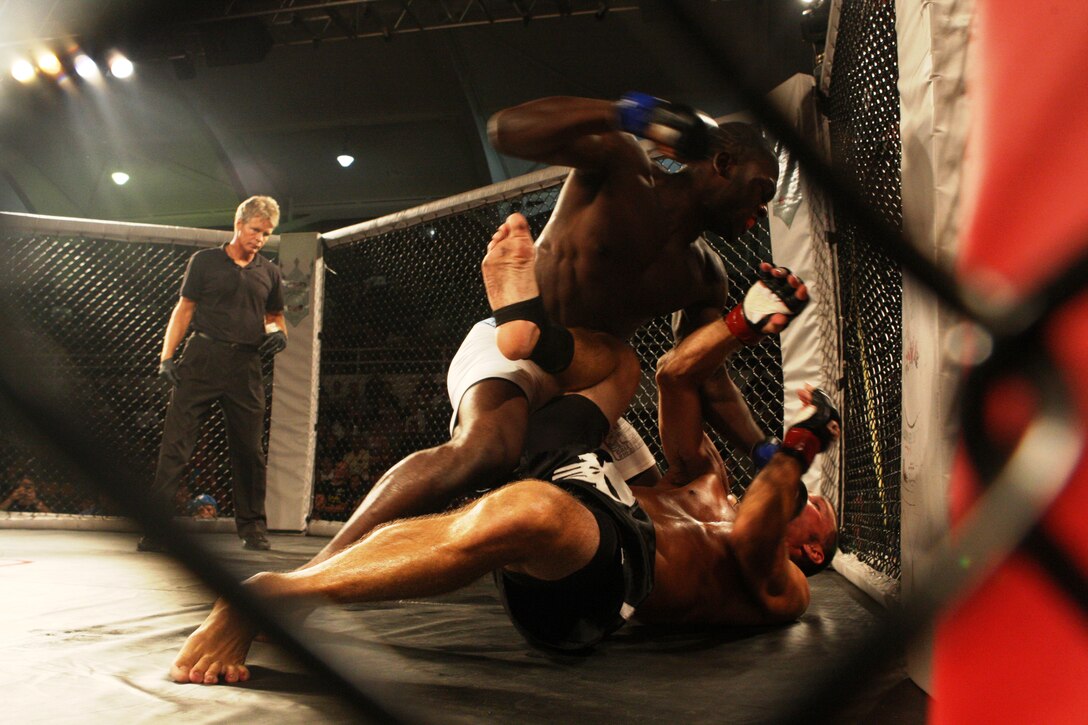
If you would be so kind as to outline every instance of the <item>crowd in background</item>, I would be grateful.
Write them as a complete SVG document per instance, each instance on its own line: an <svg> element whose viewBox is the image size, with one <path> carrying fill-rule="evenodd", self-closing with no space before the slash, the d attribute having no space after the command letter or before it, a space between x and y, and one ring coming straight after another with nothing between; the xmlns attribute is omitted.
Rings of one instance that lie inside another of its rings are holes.
<svg viewBox="0 0 1088 725"><path fill-rule="evenodd" d="M311 517L315 520L343 521L350 515L384 472L410 453L436 443L445 435L450 413L444 383L431 374L400 376L397 386L386 376L375 374L364 379L335 380L321 387L314 502Z"/></svg>
<svg viewBox="0 0 1088 725"><path fill-rule="evenodd" d="M421 374L340 376L332 379L321 386L312 520L345 521L385 471L408 454L441 441L446 434L450 412L442 376L428 373ZM48 464L31 450L8 442L1 456L4 474L0 481L0 511L92 515L121 515L120 510L103 496L76 484L74 476ZM174 498L174 514L206 518L232 515L228 481L229 465L216 461L208 438L201 438Z"/></svg>

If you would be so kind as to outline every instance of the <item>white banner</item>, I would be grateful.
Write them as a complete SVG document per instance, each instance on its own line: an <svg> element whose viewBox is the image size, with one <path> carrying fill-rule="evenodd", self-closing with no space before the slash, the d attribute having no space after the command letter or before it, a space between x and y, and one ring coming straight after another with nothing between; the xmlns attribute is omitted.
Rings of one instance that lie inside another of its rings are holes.
<svg viewBox="0 0 1088 725"><path fill-rule="evenodd" d="M896 16L899 75L902 197L904 228L916 247L934 262L951 267L957 244L957 213L967 116L964 86L966 47L972 4L961 0L933 0L923 3L900 0L896 4ZM908 602L916 583L928 574L919 570L925 551L948 530L948 489L954 440L948 424L955 373L942 353L942 345L955 321L937 305L928 290L908 276L904 276L902 310L902 452L901 523L902 593ZM925 640L908 653L908 672L921 687L929 688L932 643Z"/></svg>
<svg viewBox="0 0 1088 725"><path fill-rule="evenodd" d="M269 530L304 532L312 498L320 356L320 328L323 272L317 233L281 234L279 259L284 281L285 314L289 342L287 348L276 357L269 443L267 513Z"/></svg>
<svg viewBox="0 0 1088 725"><path fill-rule="evenodd" d="M788 267L805 281L810 297L808 308L780 335L783 363L784 419L788 424L802 408L795 391L809 384L825 389L841 409L842 401L839 389L837 289L833 256L827 240L827 220L818 201L818 192L806 183L795 160L785 148L779 148L779 181L775 200L770 209L770 228L774 264ZM815 80L811 75L797 74L769 93L769 99L810 143L821 144L825 137L824 122L815 105ZM839 446L830 455L824 456L805 474L805 484L811 492L825 495L839 507Z"/></svg>

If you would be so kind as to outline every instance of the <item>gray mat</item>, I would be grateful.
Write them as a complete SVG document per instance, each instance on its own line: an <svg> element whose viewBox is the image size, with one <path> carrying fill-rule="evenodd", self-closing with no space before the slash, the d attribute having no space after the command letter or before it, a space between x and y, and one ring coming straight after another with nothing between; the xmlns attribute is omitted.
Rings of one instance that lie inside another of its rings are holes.
<svg viewBox="0 0 1088 725"><path fill-rule="evenodd" d="M791 686L836 651L863 636L883 612L837 574L826 572L813 579L812 607L798 622L785 627L748 629L626 627L588 657L554 657L528 647L506 619L489 579L449 596L425 600L321 608L306 621L306 634L375 681L381 694L410 712L412 719L440 723L651 723L760 723L772 721L775 708L790 697ZM4 684L3 721L13 723L271 722L302 723L359 722L359 716L342 699L271 644L256 643L250 653L252 680L241 685L210 687L172 684L165 675L180 645L208 612L213 596L165 555L137 553L133 534L0 529L0 679ZM840 722L869 722L878 713L881 722L924 723L924 695L906 679L900 659L835 717ZM325 541L320 538L274 535L272 552L245 552L232 534L208 534L201 537L240 578L262 569L288 570L307 560Z"/></svg>

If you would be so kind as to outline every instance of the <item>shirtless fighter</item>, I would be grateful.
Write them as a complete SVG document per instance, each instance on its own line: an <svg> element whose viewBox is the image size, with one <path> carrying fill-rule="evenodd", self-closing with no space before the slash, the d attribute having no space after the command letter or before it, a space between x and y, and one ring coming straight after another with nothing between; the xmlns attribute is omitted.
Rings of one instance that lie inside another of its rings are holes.
<svg viewBox="0 0 1088 725"><path fill-rule="evenodd" d="M670 469L655 487L629 489L596 447L637 386L638 361L627 347L619 347L614 374L587 390L558 397L533 414L521 469L529 476L490 493L452 513L393 521L320 563L288 574L261 573L245 582L256 593L307 609L318 604L418 598L454 590L493 572L510 619L535 647L583 651L633 618L644 623L700 623L722 625L764 625L790 622L805 611L810 597L806 577L829 564L836 545L836 517L824 497L806 495L800 475L839 433L839 415L822 391L803 391L804 411L746 493L740 507L732 504L725 464L704 432L699 386L742 343L739 336L777 332L787 324L806 294L803 285L788 270L765 270L763 288L747 295L739 319L720 318L697 330L659 361L657 372L661 435ZM215 684L249 679L245 660L255 631L242 614L221 599L178 654L170 676L181 683ZM760 307L773 296L793 297L786 306Z"/></svg>
<svg viewBox="0 0 1088 725"><path fill-rule="evenodd" d="M585 650L633 618L646 623L700 623L726 625L764 625L793 621L810 603L806 576L826 566L834 554L837 525L828 501L806 493L799 476L839 433L839 416L821 390L801 393L808 406L753 482L739 508L732 505L724 462L703 430L699 384L743 344L741 337L779 332L803 304L806 293L799 280L783 269L766 269L740 309L744 327L721 319L702 326L661 359L657 369L661 434L670 472L654 487L628 488L607 460L594 449L637 387L638 362L631 352L621 347L612 376L580 393L561 396L532 414L522 468L530 476L492 492L455 512L388 523L321 563L290 573L260 573L245 583L257 593L306 607L319 602L356 602L431 596L461 587L492 571L514 625L536 646L565 650ZM243 681L250 676L244 662L255 631L242 614L221 599L203 624L187 639L170 672L175 681L208 684Z"/></svg>
<svg viewBox="0 0 1088 725"><path fill-rule="evenodd" d="M532 264L538 296L498 312L535 323L539 332L524 360L511 361L496 351L496 321L480 322L472 329L450 366L448 386L454 414L449 442L410 455L383 475L341 530L311 563L320 561L353 542L379 524L402 517L438 511L469 490L505 481L518 462L530 413L571 385L559 385L551 374L565 370L576 350L580 327L625 339L650 318L683 309L682 333L721 316L729 282L721 259L700 236L704 230L735 239L764 215L776 189L777 161L758 132L744 123L719 126L701 113L640 94L629 94L618 102L568 97L547 98L498 112L488 123L492 144L502 153L572 168L546 227L528 254L490 255L483 269ZM709 375L703 385L709 422L730 441L749 451L766 439L724 368ZM688 165L678 173L669 173L653 162L631 133L648 138ZM525 224L519 215L507 223Z"/></svg>

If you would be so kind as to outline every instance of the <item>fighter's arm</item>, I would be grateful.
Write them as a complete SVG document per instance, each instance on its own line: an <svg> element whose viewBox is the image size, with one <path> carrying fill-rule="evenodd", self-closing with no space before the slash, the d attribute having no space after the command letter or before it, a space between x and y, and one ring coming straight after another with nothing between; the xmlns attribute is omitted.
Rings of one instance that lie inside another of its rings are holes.
<svg viewBox="0 0 1088 725"><path fill-rule="evenodd" d="M570 166L577 169L602 171L617 165L626 165L649 174L650 161L646 153L632 138L621 133L615 104L606 100L569 97L548 97L499 111L488 120L488 134L493 147L503 154L554 165Z"/></svg>
<svg viewBox="0 0 1088 725"><path fill-rule="evenodd" d="M708 372L699 389L704 418L719 435L747 452L766 435L755 421L743 396L731 377L726 363L727 357L722 357L718 365ZM695 331L708 324L723 319L722 311L728 295L728 277L721 256L701 238L693 250L699 255L698 264L704 269L701 278L702 291L696 302L674 314L672 322L674 338L678 344Z"/></svg>
<svg viewBox="0 0 1088 725"><path fill-rule="evenodd" d="M765 438L765 433L756 422L746 401L731 376L724 357L720 364L710 371L699 387L699 394L703 418L723 438L747 452ZM682 341L694 330L713 321L724 321L719 308L703 307L683 309L674 315L673 326L675 340ZM737 349L743 345L737 341Z"/></svg>
<svg viewBox="0 0 1088 725"><path fill-rule="evenodd" d="M785 268L774 267L767 263L761 263L759 271L760 279L745 296L744 301L727 315L726 322L745 345L754 344L767 334L776 334L786 327L793 316L799 313L807 303L807 290L802 281ZM704 418L717 433L746 452L751 452L758 445L767 440L766 434L756 422L746 401L731 377L723 357L721 364L707 375L700 388L700 392ZM684 309L673 316L673 329L675 338L680 341L692 330L721 317L720 308L704 305ZM745 314L761 318L759 325L753 326L746 321Z"/></svg>
<svg viewBox="0 0 1088 725"><path fill-rule="evenodd" d="M743 577L751 593L771 616L781 621L789 621L801 615L808 606L810 594L808 582L803 572L790 559L785 537L787 525L797 512L798 481L802 471L798 461L784 454L777 454L764 468L749 487L739 508L732 532L733 550Z"/></svg>
<svg viewBox="0 0 1088 725"><path fill-rule="evenodd" d="M703 431L703 407L701 397L701 387L742 344L732 333L720 314L716 320L712 320L689 334L659 360L656 377L658 390L659 426L663 450L671 473L679 469L681 479L689 480L710 470L718 459L713 446Z"/></svg>

